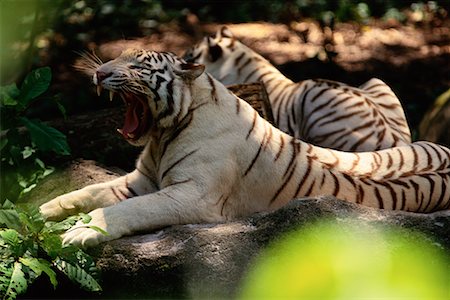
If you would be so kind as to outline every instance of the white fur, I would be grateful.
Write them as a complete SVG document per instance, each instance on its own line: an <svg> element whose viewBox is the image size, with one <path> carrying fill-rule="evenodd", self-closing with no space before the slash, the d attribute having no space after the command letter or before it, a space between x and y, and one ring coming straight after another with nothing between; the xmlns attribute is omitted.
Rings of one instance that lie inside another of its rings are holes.
<svg viewBox="0 0 450 300"><path fill-rule="evenodd" d="M420 185L420 193L425 196L424 205L416 202L414 188L405 189L407 203L403 209L414 211L423 210L427 201L431 202L428 211L446 208L450 200L450 150L430 143L423 143L376 152L353 154L315 147L297 140L280 131L258 116L254 120L255 112L246 102L239 99L217 81L210 82L206 73L187 81L174 74L176 80L184 85L178 84L177 101L186 101L185 105L191 108L192 121L163 151L165 143L181 124L179 119L169 128L161 128L155 125L146 136L146 145L138 161L136 170L113 181L89 186L59 197L40 207L46 218L59 219L78 212L89 213L92 218L91 224L104 229L110 234L106 236L80 223L64 235L64 242L89 247L102 242L143 231L150 231L167 225L209 222L221 222L258 212L274 210L284 205L294 197L328 195L336 193L336 179L340 185L336 197L355 203L362 194L344 176L351 176L356 184L364 189L362 204L377 207L381 199L386 209L399 209L399 205L394 208L388 188L379 188L383 199L378 198L374 191L376 181L391 183L397 196L401 196L403 186L392 184L395 180L405 182L413 180ZM129 196L130 189L139 194L122 201L116 197L114 190ZM430 194L430 182L421 176L409 175L411 171L431 178L435 184L435 191ZM444 201L436 208L440 188L444 189ZM433 154L430 172L428 157L424 148ZM440 176L432 175L442 163ZM418 157L416 165L412 165L415 150ZM250 165L259 149L259 154L250 170ZM400 169L400 151L403 156L404 162ZM293 156L294 145L301 151ZM297 194L297 188L303 179L304 184ZM280 151L283 139L285 148ZM389 163L388 154L394 161ZM438 159L438 153L443 160ZM372 172L371 177L365 178Z"/></svg>

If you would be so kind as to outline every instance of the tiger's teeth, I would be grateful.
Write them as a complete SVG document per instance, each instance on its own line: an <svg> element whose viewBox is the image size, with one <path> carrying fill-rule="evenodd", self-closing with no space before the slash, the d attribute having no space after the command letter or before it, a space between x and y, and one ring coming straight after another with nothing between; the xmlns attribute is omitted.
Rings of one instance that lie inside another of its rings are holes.
<svg viewBox="0 0 450 300"><path fill-rule="evenodd" d="M127 136L132 139L136 136L135 135L131 133L128 133Z"/></svg>
<svg viewBox="0 0 450 300"><path fill-rule="evenodd" d="M118 133L119 132L122 136L123 134L123 130L121 129L116 128L118 129L116 129Z"/></svg>
<svg viewBox="0 0 450 300"><path fill-rule="evenodd" d="M114 96L114 91L109 91L109 97L110 101L112 101Z"/></svg>
<svg viewBox="0 0 450 300"><path fill-rule="evenodd" d="M101 95L102 87L99 85L97 85L97 95L100 96Z"/></svg>

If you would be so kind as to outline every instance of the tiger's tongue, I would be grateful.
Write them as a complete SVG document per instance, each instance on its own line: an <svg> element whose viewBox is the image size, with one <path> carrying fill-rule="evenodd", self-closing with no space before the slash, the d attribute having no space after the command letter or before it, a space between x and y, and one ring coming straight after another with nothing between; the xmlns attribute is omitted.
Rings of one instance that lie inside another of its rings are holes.
<svg viewBox="0 0 450 300"><path fill-rule="evenodd" d="M131 101L127 106L127 110L125 115L125 119L124 126L122 129L124 137L125 135L126 137L128 133L132 133L138 128L139 124L139 118L136 110L137 102L138 101Z"/></svg>

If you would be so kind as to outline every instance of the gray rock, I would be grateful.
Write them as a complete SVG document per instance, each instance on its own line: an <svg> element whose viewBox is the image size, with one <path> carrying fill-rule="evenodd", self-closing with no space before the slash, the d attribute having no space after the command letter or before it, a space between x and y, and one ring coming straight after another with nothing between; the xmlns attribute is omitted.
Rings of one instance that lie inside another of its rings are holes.
<svg viewBox="0 0 450 300"><path fill-rule="evenodd" d="M101 298L231 298L239 293L242 280L251 265L262 249L288 232L301 229L310 224L323 220L329 220L337 226L347 225L383 229L397 228L418 231L433 243L450 252L450 211L427 214L379 210L350 203L329 197L295 200L279 210L269 213L259 213L241 220L219 224L200 224L171 226L154 233L126 237L103 244L88 251L97 258L97 264L101 271L104 291ZM114 178L121 173L103 169L92 162L79 161L49 178L34 191L34 196L47 194L46 199L75 188L85 185ZM417 238L412 234L411 239Z"/></svg>
<svg viewBox="0 0 450 300"><path fill-rule="evenodd" d="M242 220L220 224L212 224L172 226L156 233L123 238L100 246L92 252L98 257L98 265L102 271L105 289L104 297L135 298L157 297L206 299L221 298L233 298L238 294L242 280L258 253L269 244L292 230L300 230L303 226L325 219L330 220L338 226L345 224L357 226L365 225L377 228L383 225L386 229L393 228L408 228L422 233L448 251L450 247L450 218L448 212L440 212L429 215L387 211L364 207L329 197L314 199L295 200L280 210L270 213L260 213Z"/></svg>

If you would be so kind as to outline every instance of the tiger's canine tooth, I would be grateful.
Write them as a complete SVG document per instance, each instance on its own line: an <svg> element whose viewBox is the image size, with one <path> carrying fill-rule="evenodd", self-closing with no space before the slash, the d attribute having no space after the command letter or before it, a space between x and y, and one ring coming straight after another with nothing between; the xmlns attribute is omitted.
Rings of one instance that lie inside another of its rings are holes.
<svg viewBox="0 0 450 300"><path fill-rule="evenodd" d="M110 101L112 101L114 96L114 91L110 90L109 93L109 97Z"/></svg>
<svg viewBox="0 0 450 300"><path fill-rule="evenodd" d="M101 94L102 89L101 85L97 85L96 92L97 90L97 95L100 96Z"/></svg>
<svg viewBox="0 0 450 300"><path fill-rule="evenodd" d="M127 136L132 139L136 136L135 135L131 133L128 133Z"/></svg>
<svg viewBox="0 0 450 300"><path fill-rule="evenodd" d="M123 130L118 128L116 129L118 133L119 132L122 136L123 134Z"/></svg>

